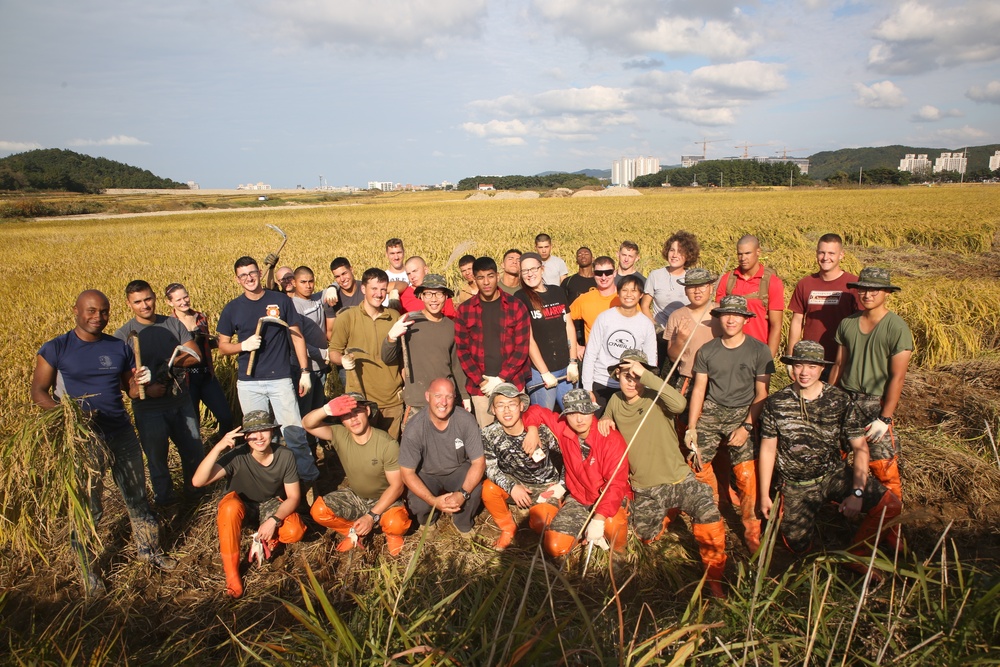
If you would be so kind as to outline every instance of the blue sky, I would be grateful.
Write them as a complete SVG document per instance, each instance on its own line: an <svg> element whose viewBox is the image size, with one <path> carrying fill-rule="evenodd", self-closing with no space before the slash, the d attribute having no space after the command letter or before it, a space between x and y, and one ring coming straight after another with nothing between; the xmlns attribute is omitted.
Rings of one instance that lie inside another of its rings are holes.
<svg viewBox="0 0 1000 667"><path fill-rule="evenodd" d="M0 0L0 156L35 148L66 148L147 168L159 175L216 189L262 180L276 187L317 186L321 174L329 185L366 185L369 180L428 184L470 176L608 167L618 156L654 155L665 165L702 150L695 142L709 139L708 158L739 154L738 144L752 143L751 155L806 154L838 148L898 144L954 148L1000 142L1000 3L990 0L795 1L551 0L335 0L176 0L164 5L120 0Z"/></svg>

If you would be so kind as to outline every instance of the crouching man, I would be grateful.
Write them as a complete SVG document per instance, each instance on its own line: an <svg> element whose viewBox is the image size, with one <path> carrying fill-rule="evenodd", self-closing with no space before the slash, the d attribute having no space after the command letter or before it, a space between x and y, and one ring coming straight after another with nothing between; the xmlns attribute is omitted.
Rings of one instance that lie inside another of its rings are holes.
<svg viewBox="0 0 1000 667"><path fill-rule="evenodd" d="M550 556L559 557L568 554L576 544L578 535L585 529L585 539L606 549L612 547L617 551L624 550L627 541L628 517L626 505L632 494L628 481L629 463L625 455L626 444L617 430L601 436L595 414L600 408L585 389L573 389L564 396L562 417L540 406L534 406L523 416L526 426L547 426L555 435L561 451L565 468L565 484L570 494L543 535L543 547ZM593 508L593 518L586 522Z"/></svg>
<svg viewBox="0 0 1000 667"><path fill-rule="evenodd" d="M674 418L686 408L686 401L681 394L658 377L655 366L649 365L645 354L636 348L623 351L618 365L609 368L609 374L620 383L620 390L612 396L598 428L604 435L614 426L631 445L629 451L630 481L634 494L630 517L634 530L644 542L649 543L661 536L679 508L692 518L692 528L707 575L707 588L716 598L724 595L721 579L726 564L725 529L710 487L695 477L682 455L674 426Z"/></svg>
<svg viewBox="0 0 1000 667"><path fill-rule="evenodd" d="M331 443L345 472L350 488L333 491L315 500L310 513L314 521L344 536L336 550L343 552L360 545L359 539L373 534L378 527L385 535L389 553L394 556L400 553L404 545L404 536L411 524L410 516L402 502L403 484L399 468L399 445L387 432L372 427L371 422L378 407L358 393L349 393L332 400L322 407L303 416L303 426L311 435ZM339 418L341 423L332 425L324 422L327 417Z"/></svg>
<svg viewBox="0 0 1000 667"><path fill-rule="evenodd" d="M228 491L219 504L217 520L221 555L226 578L226 595L238 599L244 594L240 574L240 539L244 521L257 525L251 559L259 549L266 558L279 542L288 544L300 541L306 529L296 512L301 494L295 456L286 446L271 447L272 434L280 426L273 422L267 411L255 410L245 414L242 427L227 433L204 458L194 474L192 481L194 487L203 487L228 477ZM246 445L235 448L236 440L245 436Z"/></svg>
<svg viewBox="0 0 1000 667"><path fill-rule="evenodd" d="M781 358L782 363L791 364L793 384L765 400L761 416L761 443L759 455L760 506L763 517L770 518L773 504L768 491L776 468L783 505L783 515L779 530L788 548L795 552L804 552L810 548L817 511L827 502L839 502L839 510L848 520L864 516L853 540L858 546L852 551L862 556L868 548L863 543L876 537L880 520L887 524L901 513L901 501L869 473L869 453L865 438L865 421L856 404L851 401L847 393L820 380L823 369L832 363L825 360L823 347L815 341L800 341L794 346L792 355ZM842 436L849 440L853 453L853 464L845 464L841 455L840 440ZM888 542L896 544L898 526L882 531Z"/></svg>
<svg viewBox="0 0 1000 667"><path fill-rule="evenodd" d="M489 412L497 420L482 430L487 479L483 482L482 502L502 532L493 546L498 551L506 549L514 539L517 527L509 505L529 510L529 527L540 535L556 514L566 490L563 481L562 457L553 432L543 424L538 429L538 443L529 444L530 454L525 451L525 443L528 433L522 419L522 413L528 408L530 400L527 394L510 383L501 383L490 396Z"/></svg>

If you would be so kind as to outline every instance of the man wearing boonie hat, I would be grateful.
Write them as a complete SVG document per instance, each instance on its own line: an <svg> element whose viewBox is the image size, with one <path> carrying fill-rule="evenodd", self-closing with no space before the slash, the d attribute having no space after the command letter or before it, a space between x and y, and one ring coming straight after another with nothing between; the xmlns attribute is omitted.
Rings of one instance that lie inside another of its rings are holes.
<svg viewBox="0 0 1000 667"><path fill-rule="evenodd" d="M453 293L442 275L429 273L424 275L412 274L417 286L408 288L423 307L417 311L412 309L397 320L383 341L380 354L383 362L390 365L400 365L404 383L403 398L406 406L403 418L403 428L416 412L426 407L425 393L431 381L442 376L453 379L467 411L471 411L465 377L457 356L454 321L446 312L446 304L450 304Z"/></svg>
<svg viewBox="0 0 1000 667"><path fill-rule="evenodd" d="M760 418L761 443L758 464L760 479L760 508L764 518L772 518L773 504L768 492L776 469L783 504L780 531L786 545L793 552L805 552L811 544L817 512L828 502L838 503L840 513L852 520L863 514L863 519L851 543L860 545L854 553L867 557L872 552L863 543L877 536L880 522L887 524L900 514L901 502L868 471L868 448L864 435L865 424L856 405L844 391L821 381L823 369L833 363L825 359L824 347L818 342L805 340L794 345L792 354L781 358L781 362L791 366L793 383L766 399ZM839 443L842 439L848 440L853 451L853 465L844 461ZM882 533L894 546L899 528L893 527Z"/></svg>
<svg viewBox="0 0 1000 667"><path fill-rule="evenodd" d="M649 543L660 538L679 509L692 518L692 528L707 574L708 589L718 598L724 595L721 579L726 563L725 530L719 510L708 485L696 479L681 453L673 420L686 406L686 400L673 388L662 381L641 350L631 349L623 352L618 365L610 369L620 382L620 390L613 395L598 426L599 433L606 434L615 427L629 444L630 483L634 493L630 519L634 530L644 542Z"/></svg>
<svg viewBox="0 0 1000 667"><path fill-rule="evenodd" d="M756 315L748 309L745 296L730 295L723 298L719 306L711 311L712 316L718 318L722 335L705 344L696 355L693 367L694 383L689 402L689 426L684 439L691 452L688 459L694 468L696 477L710 485L716 498L719 494L711 464L721 443L726 443L732 464L732 479L739 495L745 543L752 554L760 545L760 520L756 517L757 487L754 441L751 436L768 390L771 375L774 371L773 358L767 345L743 332L744 324Z"/></svg>
<svg viewBox="0 0 1000 667"><path fill-rule="evenodd" d="M662 367L668 372L672 360L680 359L675 374L671 379L671 384L686 398L690 393L694 359L698 350L706 343L719 335L717 320L710 313L713 294L712 287L718 278L707 269L696 267L686 270L684 277L678 281L684 288L684 292L689 303L673 311L668 318L663 331L663 339L667 341L667 354L669 358L663 362Z"/></svg>
<svg viewBox="0 0 1000 667"><path fill-rule="evenodd" d="M305 527L296 512L301 493L295 457L286 446L271 446L272 434L279 426L265 409L245 413L242 425L226 434L205 457L194 474L192 484L201 488L228 476L228 491L219 504L217 521L221 555L226 578L226 595L238 599L244 594L240 574L240 538L244 520L258 525L255 535L266 556L280 542L286 544L298 542L305 533ZM246 446L235 447L236 439L245 436Z"/></svg>
<svg viewBox="0 0 1000 667"><path fill-rule="evenodd" d="M901 289L891 283L890 272L885 268L867 267L860 272L857 282L848 283L848 287L856 290L861 311L844 319L837 330L835 341L839 345L837 359L830 376L830 383L838 385L851 395L867 425L865 429L870 453L870 467L875 476L901 500L902 496L898 464L899 446L893 426L893 416L898 406L909 362L914 346L911 332L903 319L886 307L888 295Z"/></svg>
<svg viewBox="0 0 1000 667"><path fill-rule="evenodd" d="M481 430L486 463L486 479L483 483L482 501L502 533L494 544L494 549L503 550L513 541L517 526L509 506L513 504L529 511L529 526L540 535L555 515L566 490L563 481L562 456L554 435L545 424L538 428L539 442L529 455L525 450L526 429L521 417L529 405L529 396L510 383L501 383L490 396L490 412L497 420Z"/></svg>
<svg viewBox="0 0 1000 667"><path fill-rule="evenodd" d="M556 436L565 466L565 485L569 493L564 503L543 535L543 548L552 558L567 555L577 543L577 536L585 529L586 540L607 549L624 550L627 540L628 518L627 503L633 495L628 482L628 464L625 441L616 430L604 435L600 434L596 416L599 406L585 389L573 389L564 396L562 416L540 406L532 406L523 418L525 426L539 428L544 423ZM593 517L587 522L593 508Z"/></svg>

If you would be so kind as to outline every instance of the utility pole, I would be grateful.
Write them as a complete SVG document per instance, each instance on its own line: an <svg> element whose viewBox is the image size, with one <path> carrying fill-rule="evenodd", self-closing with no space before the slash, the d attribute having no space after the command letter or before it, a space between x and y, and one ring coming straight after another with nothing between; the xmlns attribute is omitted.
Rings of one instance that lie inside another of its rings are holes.
<svg viewBox="0 0 1000 667"><path fill-rule="evenodd" d="M862 177L863 167L859 167L859 188L862 184Z"/></svg>

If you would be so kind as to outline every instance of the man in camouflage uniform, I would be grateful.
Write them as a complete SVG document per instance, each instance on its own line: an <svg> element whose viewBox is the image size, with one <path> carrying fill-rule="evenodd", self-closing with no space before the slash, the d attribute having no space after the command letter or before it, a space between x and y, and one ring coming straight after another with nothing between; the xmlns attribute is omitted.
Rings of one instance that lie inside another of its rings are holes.
<svg viewBox="0 0 1000 667"><path fill-rule="evenodd" d="M702 481L697 480L681 454L674 424L674 417L684 410L687 402L679 392L659 378L643 351L630 349L622 353L619 364L610 368L608 372L620 382L620 390L612 396L598 428L605 435L611 427L617 428L629 445L630 482L634 492L631 515L632 528L646 544L653 541L664 533L679 508L691 517L693 530L706 571L709 590L717 597L724 596L721 580L726 561L724 525L710 487ZM645 414L645 421L639 429Z"/></svg>
<svg viewBox="0 0 1000 667"><path fill-rule="evenodd" d="M718 489L711 463L723 441L728 446L732 467L732 478L740 499L740 509L746 545L752 554L760 545L760 521L756 516L757 496L757 483L754 440L752 433L768 391L770 376L775 370L769 346L743 332L744 324L756 315L748 309L745 296L731 295L723 298L719 306L711 310L711 315L719 320L722 336L706 343L697 353L693 366L694 382L689 404L689 426L684 438L691 452L689 459L695 470L695 476L712 487L714 496L718 499Z"/></svg>
<svg viewBox="0 0 1000 667"><path fill-rule="evenodd" d="M538 428L538 442L529 455L525 450L527 431L522 420L522 413L529 407L529 396L511 383L501 383L490 396L490 414L495 415L496 421L482 429L487 478L483 485L482 495L483 503L502 532L493 547L499 551L509 547L515 535L516 526L509 504L516 504L520 509L529 509L529 526L540 535L556 514L566 490L563 477L562 457L554 435L548 427L543 425Z"/></svg>
<svg viewBox="0 0 1000 667"><path fill-rule="evenodd" d="M824 367L833 363L824 359L824 349L820 343L808 340L799 342L794 346L792 355L781 358L782 363L791 364L793 384L766 399L760 418L761 442L758 465L761 485L760 507L764 518L770 518L773 504L767 491L771 484L773 471L777 469L783 508L780 532L788 548L794 552L804 552L810 548L817 511L827 502L839 503L839 510L848 520L865 515L852 541L859 545L876 536L880 520L887 524L900 514L901 502L874 475L868 476L869 456L862 415L847 393L820 380ZM842 437L849 440L853 453L853 464L843 462L839 443ZM882 532L889 543L895 544L898 528L893 527ZM855 547L861 556L867 547Z"/></svg>

